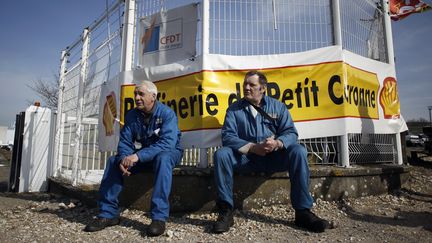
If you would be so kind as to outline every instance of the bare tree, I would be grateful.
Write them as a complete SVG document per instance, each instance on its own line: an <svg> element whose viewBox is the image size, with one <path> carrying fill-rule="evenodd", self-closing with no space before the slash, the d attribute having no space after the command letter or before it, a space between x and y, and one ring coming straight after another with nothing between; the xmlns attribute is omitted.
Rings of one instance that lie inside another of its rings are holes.
<svg viewBox="0 0 432 243"><path fill-rule="evenodd" d="M26 85L35 92L39 98L41 98L43 105L49 108L54 110L57 109L58 100L59 82L57 75L54 75L54 79L50 81L46 81L41 79L36 80L31 84Z"/></svg>

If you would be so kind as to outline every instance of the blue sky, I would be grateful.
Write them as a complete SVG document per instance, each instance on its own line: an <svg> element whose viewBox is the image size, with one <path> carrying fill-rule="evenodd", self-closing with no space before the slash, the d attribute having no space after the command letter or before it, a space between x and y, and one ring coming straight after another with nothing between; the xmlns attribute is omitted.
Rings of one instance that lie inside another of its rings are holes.
<svg viewBox="0 0 432 243"><path fill-rule="evenodd" d="M0 8L0 82L1 86L0 93L0 125L7 126L14 122L16 114L25 110L29 102L37 99L35 93L26 85L37 79L48 80L53 80L55 74L59 73L61 51L78 38L84 28L93 22L105 8L105 1L71 0L40 0L36 1L29 0L3 1Z"/></svg>
<svg viewBox="0 0 432 243"><path fill-rule="evenodd" d="M52 80L59 71L61 50L78 38L83 29L95 20L105 10L105 1L73 0L42 0L36 1L26 0L18 1L3 1L0 10L0 85L0 126L7 126L12 124L17 113L24 111L30 101L38 99L34 92L26 86L36 79ZM392 21L393 34L396 60L396 67L401 105L401 111L406 120L422 118L429 119L428 105L432 105L432 56L432 11L419 14L415 14L396 22Z"/></svg>
<svg viewBox="0 0 432 243"><path fill-rule="evenodd" d="M426 106L432 106L432 77L431 73L432 69L432 10L418 14L413 14L402 20L392 22L394 49L396 60L396 69L398 84L399 95L401 104L401 112L406 120L415 119L422 117L429 120L429 112ZM432 1L423 1L431 5Z"/></svg>

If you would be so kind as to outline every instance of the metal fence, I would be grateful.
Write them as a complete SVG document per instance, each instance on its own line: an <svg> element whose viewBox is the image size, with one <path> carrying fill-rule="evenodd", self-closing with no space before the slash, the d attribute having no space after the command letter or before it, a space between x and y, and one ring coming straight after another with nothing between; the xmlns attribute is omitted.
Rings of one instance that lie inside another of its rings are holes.
<svg viewBox="0 0 432 243"><path fill-rule="evenodd" d="M388 62L387 49L385 39L384 19L383 8L381 1L366 0L362 1L350 0L340 1L340 5L342 37L342 45L344 48L362 56L377 60L384 62Z"/></svg>
<svg viewBox="0 0 432 243"><path fill-rule="evenodd" d="M104 170L106 158L114 152L102 153L98 151L97 138L97 132L99 108L99 97L101 85L120 73L121 43L124 5L122 1L113 0L107 3L105 11L94 23L84 30L78 40L65 49L65 53L62 57L63 69L60 73L62 96L59 100L58 112L62 114L60 123L56 123L58 132L56 138L58 146L55 156L56 160L55 176L64 176L76 182L90 171ZM95 182L99 181L96 177Z"/></svg>
<svg viewBox="0 0 432 243"><path fill-rule="evenodd" d="M384 18L381 0L342 0L306 0L302 1L288 0L206 0L209 5L209 46L207 51L214 54L235 55L254 55L275 54L299 52L339 44L344 48L360 55L384 62L389 62L384 31ZM101 9L102 15L81 34L80 38L67 48L63 53L60 79L59 112L60 116L57 125L55 159L55 176L62 176L75 183L98 183L108 157L115 152L102 153L98 151L97 134L99 107L99 97L101 85L124 70L125 58L132 63L130 69L138 68L134 55L137 51L137 23L142 17L191 3L203 4L203 0L199 1L185 0L147 0L125 1L112 0L107 2L105 10ZM377 162L392 163L397 162L396 135L358 134L348 134L349 160L353 163ZM307 139L299 141L308 149L310 163L328 165L341 165L341 136ZM213 153L218 149L215 147L204 150L199 148L186 148L181 165L186 166L196 166L203 163L199 159L207 159L208 166L212 166ZM198 55L203 54L202 25L204 11L199 10L198 32L196 42ZM126 40L125 29L132 25L133 31L132 46L123 47ZM133 22L125 24L128 14L133 14ZM133 12L128 12L128 3L133 3ZM124 55L131 50L132 55Z"/></svg>
<svg viewBox="0 0 432 243"><path fill-rule="evenodd" d="M293 0L281 1L273 1L251 0L247 1L221 0L210 1L210 53L244 56L253 55L290 53L310 50L333 45L331 11L331 0L311 0L297 1Z"/></svg>
<svg viewBox="0 0 432 243"><path fill-rule="evenodd" d="M379 163L397 163L398 159L398 155L396 145L396 137L391 135L385 134L349 134L349 145L350 155L349 159L351 164Z"/></svg>

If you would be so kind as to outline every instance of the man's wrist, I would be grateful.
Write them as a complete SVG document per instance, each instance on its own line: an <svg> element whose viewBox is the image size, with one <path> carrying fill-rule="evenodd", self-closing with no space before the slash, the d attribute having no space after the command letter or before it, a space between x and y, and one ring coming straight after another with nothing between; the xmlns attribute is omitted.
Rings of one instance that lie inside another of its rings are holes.
<svg viewBox="0 0 432 243"><path fill-rule="evenodd" d="M275 140L276 142L276 146L274 150L275 151L277 151L283 148L283 144L281 140L277 139Z"/></svg>
<svg viewBox="0 0 432 243"><path fill-rule="evenodd" d="M135 164L139 162L139 157L137 153L132 154L135 156L135 160L137 161L134 161L134 165Z"/></svg>
<svg viewBox="0 0 432 243"><path fill-rule="evenodd" d="M249 148L248 153L254 153L255 148L256 144L252 144Z"/></svg>
<svg viewBox="0 0 432 243"><path fill-rule="evenodd" d="M254 144L249 142L250 143L248 143L245 145L239 148L238 151L243 154L248 154L250 152L251 148Z"/></svg>

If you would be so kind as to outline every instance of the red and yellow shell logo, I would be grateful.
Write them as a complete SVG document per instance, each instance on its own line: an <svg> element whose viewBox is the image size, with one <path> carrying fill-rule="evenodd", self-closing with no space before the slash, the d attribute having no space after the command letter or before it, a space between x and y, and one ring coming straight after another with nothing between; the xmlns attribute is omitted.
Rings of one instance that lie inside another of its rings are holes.
<svg viewBox="0 0 432 243"><path fill-rule="evenodd" d="M398 95L396 79L392 77L388 77L384 79L383 86L380 93L380 99L379 97L380 104L384 112L384 118L386 119L399 118L400 116L400 103Z"/></svg>
<svg viewBox="0 0 432 243"><path fill-rule="evenodd" d="M106 95L106 100L104 105L103 114L103 124L105 128L105 135L108 136L114 135L114 122L117 115L116 102L115 94L116 93L112 92L107 96Z"/></svg>

